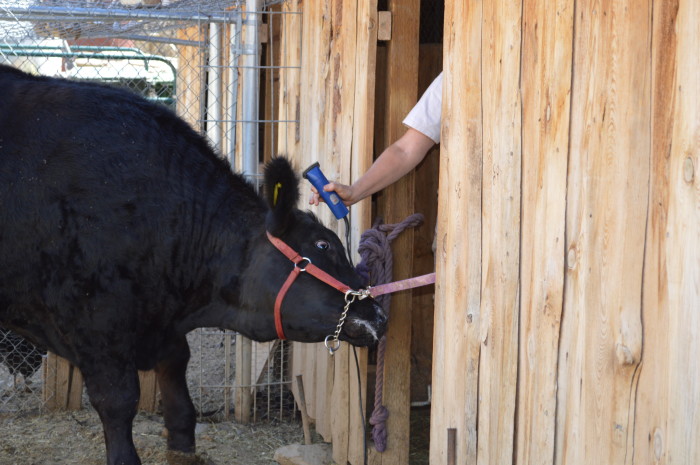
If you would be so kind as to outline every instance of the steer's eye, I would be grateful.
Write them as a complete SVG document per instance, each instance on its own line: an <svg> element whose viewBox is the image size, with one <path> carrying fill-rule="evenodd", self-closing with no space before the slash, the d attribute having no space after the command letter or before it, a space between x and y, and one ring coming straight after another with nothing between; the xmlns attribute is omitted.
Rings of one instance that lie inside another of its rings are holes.
<svg viewBox="0 0 700 465"><path fill-rule="evenodd" d="M323 240L317 240L315 243L316 248L322 250L326 250L328 249L330 245L327 241Z"/></svg>

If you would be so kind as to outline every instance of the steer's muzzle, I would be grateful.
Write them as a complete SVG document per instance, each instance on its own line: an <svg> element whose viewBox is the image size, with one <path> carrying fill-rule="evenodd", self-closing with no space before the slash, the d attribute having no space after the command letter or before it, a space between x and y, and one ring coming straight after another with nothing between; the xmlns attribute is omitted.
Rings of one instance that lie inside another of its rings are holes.
<svg viewBox="0 0 700 465"><path fill-rule="evenodd" d="M362 305L364 311L356 312L351 311L344 325L340 335L340 339L356 346L371 346L376 344L386 332L387 322L387 315L379 304L370 297L364 301L357 302L352 305L357 306Z"/></svg>

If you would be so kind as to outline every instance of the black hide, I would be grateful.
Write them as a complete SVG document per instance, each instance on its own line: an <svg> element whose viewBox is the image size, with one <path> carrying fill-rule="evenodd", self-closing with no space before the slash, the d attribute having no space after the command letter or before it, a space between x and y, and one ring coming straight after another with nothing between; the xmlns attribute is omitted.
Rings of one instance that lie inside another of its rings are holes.
<svg viewBox="0 0 700 465"><path fill-rule="evenodd" d="M278 158L268 166L265 189L273 207L211 150L204 140L169 110L122 90L104 86L28 75L0 65L0 324L70 360L82 370L90 399L104 423L108 464L140 464L131 439L131 426L139 395L137 369L156 369L161 394L170 450L194 453L195 412L184 380L189 353L185 333L200 326L230 328L256 340L274 340L273 304L276 294L293 266L265 237L266 224L280 237L331 275L355 289L363 283L347 261L339 238L309 214L297 210L298 180L286 159ZM290 290L282 307L284 331L289 339L306 342L321 341L334 331L345 302L342 293L303 273ZM370 298L352 305L341 338L359 346L373 344L384 332L386 317Z"/></svg>

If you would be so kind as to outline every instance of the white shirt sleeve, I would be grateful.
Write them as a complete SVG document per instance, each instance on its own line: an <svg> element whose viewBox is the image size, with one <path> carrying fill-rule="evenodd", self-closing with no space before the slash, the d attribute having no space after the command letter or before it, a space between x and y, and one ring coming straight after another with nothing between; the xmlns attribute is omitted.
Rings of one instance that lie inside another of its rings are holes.
<svg viewBox="0 0 700 465"><path fill-rule="evenodd" d="M418 102L404 119L403 124L422 133L431 139L436 143L440 143L441 116L442 104L442 71L430 85Z"/></svg>

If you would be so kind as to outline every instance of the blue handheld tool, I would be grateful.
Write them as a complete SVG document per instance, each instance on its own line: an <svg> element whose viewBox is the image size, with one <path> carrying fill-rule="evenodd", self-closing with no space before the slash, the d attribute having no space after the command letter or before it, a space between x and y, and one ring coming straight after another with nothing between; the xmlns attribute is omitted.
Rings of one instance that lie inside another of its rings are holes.
<svg viewBox="0 0 700 465"><path fill-rule="evenodd" d="M325 192L322 187L329 183L329 182L321 170L318 162L316 162L303 172L303 177L310 181L312 185L316 188L319 194L324 200L331 210L336 218L339 219L346 217L348 215L349 211L338 195L334 192Z"/></svg>

